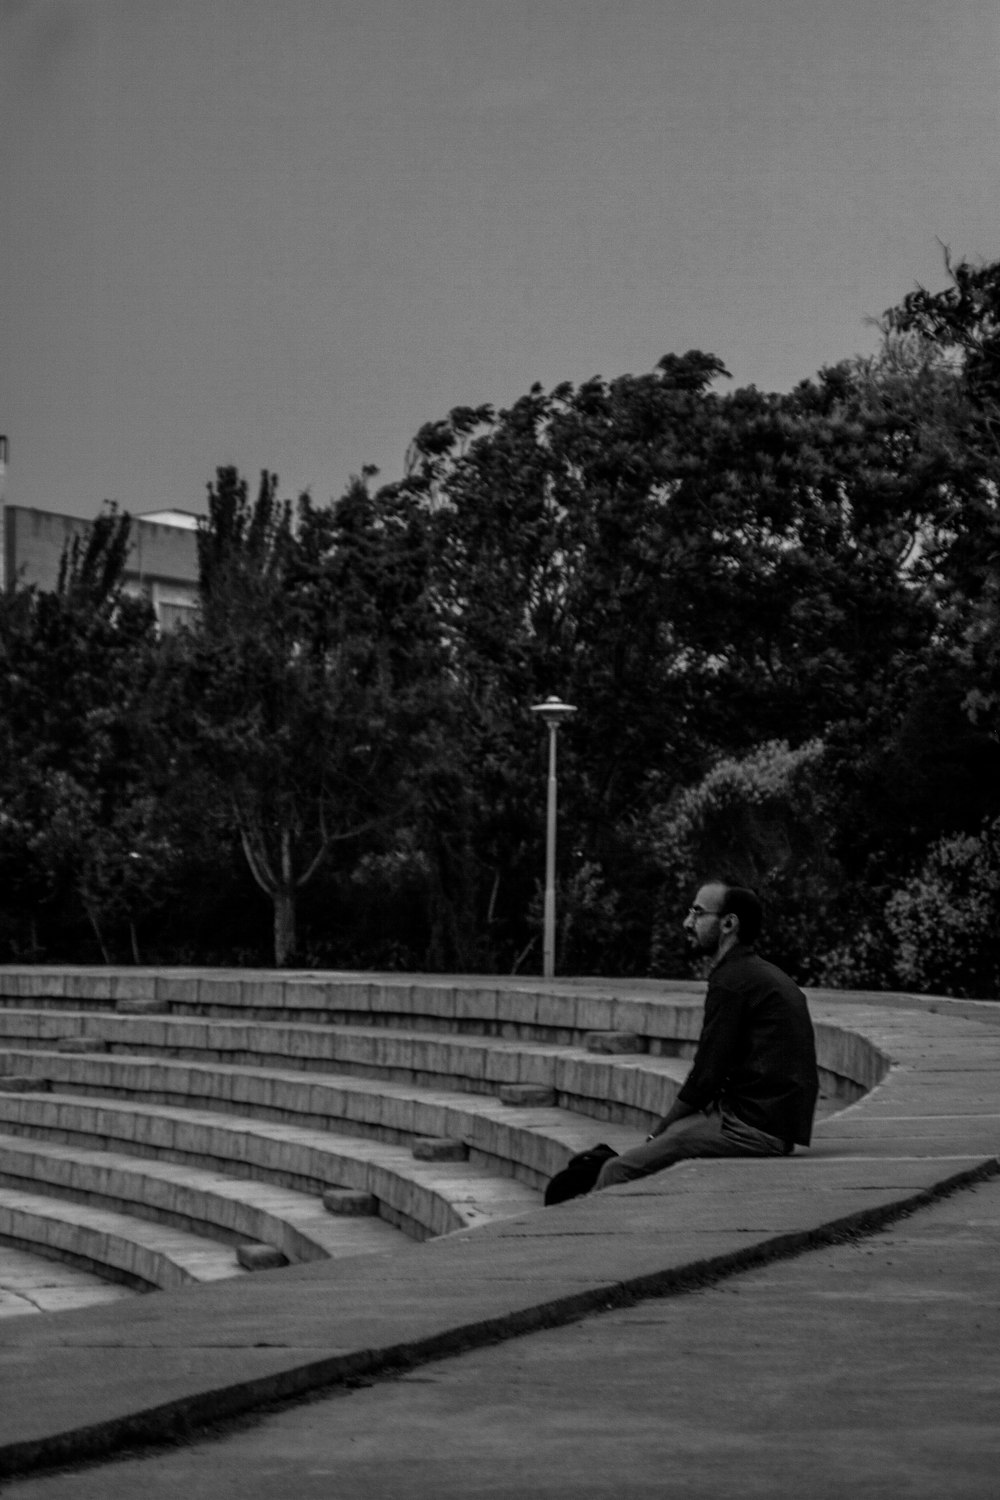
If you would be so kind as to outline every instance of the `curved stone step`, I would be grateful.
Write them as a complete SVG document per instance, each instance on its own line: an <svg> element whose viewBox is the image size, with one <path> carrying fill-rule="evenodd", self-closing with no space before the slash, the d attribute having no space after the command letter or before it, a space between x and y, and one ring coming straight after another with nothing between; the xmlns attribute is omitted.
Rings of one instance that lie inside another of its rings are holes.
<svg viewBox="0 0 1000 1500"><path fill-rule="evenodd" d="M118 1213L9 1188L0 1188L0 1239L30 1248L35 1246L73 1262L163 1289L176 1289L190 1285L226 1279L242 1273L231 1248L166 1225L156 1225Z"/></svg>
<svg viewBox="0 0 1000 1500"><path fill-rule="evenodd" d="M665 1112L664 1092L684 1078L689 1064L671 1055L649 1055L641 1038L635 1053L602 1054L589 1049L612 1045L606 1039L615 1033L595 1033L589 1048L375 1027L315 1025L147 1016L96 1015L23 1009L0 1010L0 1046L9 1049L31 1048L81 1050L124 1052L131 1056L172 1056L194 1061L297 1069L371 1077L435 1088L456 1088L490 1094L506 1084L530 1084L551 1088L570 1107L600 1119L615 1119L641 1130L652 1116Z"/></svg>
<svg viewBox="0 0 1000 1500"><path fill-rule="evenodd" d="M113 1055L79 1056L33 1050L6 1053L5 1065L13 1075L53 1082L61 1091L140 1097L148 1102L175 1104L285 1120L292 1123L397 1141L420 1137L461 1138L477 1156L539 1188L574 1154L592 1144L597 1133L618 1151L636 1143L636 1129L549 1107L515 1108L488 1097L432 1091L387 1082L259 1068L240 1068L167 1059L150 1060ZM677 1087L665 1078L664 1109Z"/></svg>
<svg viewBox="0 0 1000 1500"><path fill-rule="evenodd" d="M581 1046L585 1035L595 1031L634 1032L645 1040L648 1052L691 1057L701 1027L704 982L660 980L523 980L310 972L161 970L131 968L72 969L68 966L30 966L0 965L0 1008L135 1012L248 1020L372 1026L501 1038L518 1038L564 1046ZM889 1062L883 1050L850 1029L816 1021L818 1063L828 1091L854 1100L885 1077ZM974 1019L989 1002L943 1002ZM935 998L904 995L893 998L894 1006L937 1005ZM885 999L860 992L838 996L853 1004ZM824 991L809 991L812 1003L822 999Z"/></svg>
<svg viewBox="0 0 1000 1500"><path fill-rule="evenodd" d="M234 1242L257 1241L276 1248L293 1263L391 1250L399 1243L399 1232L379 1218L336 1218L327 1212L318 1198L272 1184L236 1179L200 1168L152 1159L136 1159L122 1153L0 1135L0 1185L18 1190L48 1193L173 1226L210 1238L221 1233Z"/></svg>
<svg viewBox="0 0 1000 1500"><path fill-rule="evenodd" d="M62 966L0 966L0 1002L12 1007L112 1009L232 1019L398 1027L530 1039L562 1045L579 1045L585 1032L610 1030L629 1031L673 1043L698 1039L704 986L680 981L627 982L624 996L615 980L596 982L485 979L477 976L454 980L433 977L304 972L113 969L76 970Z"/></svg>
<svg viewBox="0 0 1000 1500"><path fill-rule="evenodd" d="M439 1163L416 1161L409 1147L366 1138L331 1135L329 1131L279 1122L117 1099L91 1100L82 1095L38 1094L0 1094L0 1127L11 1133L157 1158L277 1184L319 1196L332 1185L374 1194L384 1217L416 1237L436 1236L503 1218L540 1206L540 1193L525 1184L475 1162Z"/></svg>

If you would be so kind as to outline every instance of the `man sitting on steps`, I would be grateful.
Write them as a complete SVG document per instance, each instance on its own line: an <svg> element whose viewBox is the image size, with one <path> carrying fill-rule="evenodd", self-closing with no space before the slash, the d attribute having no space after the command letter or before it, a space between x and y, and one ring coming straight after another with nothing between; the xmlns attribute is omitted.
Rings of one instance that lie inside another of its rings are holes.
<svg viewBox="0 0 1000 1500"><path fill-rule="evenodd" d="M599 1189L651 1175L687 1158L785 1155L810 1142L818 1081L813 1030L804 994L783 971L759 957L754 950L762 919L760 902L752 891L714 881L701 886L684 922L684 930L697 949L712 959L702 1027L692 1068L676 1099L644 1144L606 1161L596 1181Z"/></svg>

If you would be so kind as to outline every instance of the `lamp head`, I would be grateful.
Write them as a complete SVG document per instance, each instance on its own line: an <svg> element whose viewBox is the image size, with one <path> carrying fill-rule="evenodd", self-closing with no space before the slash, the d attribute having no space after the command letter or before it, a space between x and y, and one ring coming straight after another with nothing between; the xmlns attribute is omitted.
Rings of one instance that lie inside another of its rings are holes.
<svg viewBox="0 0 1000 1500"><path fill-rule="evenodd" d="M551 696L543 702L531 706L531 711L541 717L545 723L551 727L557 727L565 719L577 711L576 706L565 703L556 696Z"/></svg>

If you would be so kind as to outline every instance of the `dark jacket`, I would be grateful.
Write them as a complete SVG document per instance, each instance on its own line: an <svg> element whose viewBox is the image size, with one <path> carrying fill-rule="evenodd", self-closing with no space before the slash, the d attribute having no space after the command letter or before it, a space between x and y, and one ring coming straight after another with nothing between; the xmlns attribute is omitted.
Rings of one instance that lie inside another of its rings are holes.
<svg viewBox="0 0 1000 1500"><path fill-rule="evenodd" d="M809 1145L819 1084L812 1024L803 992L783 971L759 957L751 948L737 944L714 966L709 978L702 1029L693 1066L679 1094L681 1100L699 1111L717 1103L727 1108L743 1122L792 1144Z"/></svg>

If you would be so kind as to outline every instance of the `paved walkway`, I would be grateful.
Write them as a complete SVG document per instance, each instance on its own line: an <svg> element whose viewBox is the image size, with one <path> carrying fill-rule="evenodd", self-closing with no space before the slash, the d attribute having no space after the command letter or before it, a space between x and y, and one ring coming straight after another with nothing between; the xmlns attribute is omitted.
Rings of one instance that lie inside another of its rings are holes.
<svg viewBox="0 0 1000 1500"><path fill-rule="evenodd" d="M180 1449L10 1484L9 1500L227 1500L473 1500L733 1500L996 1500L1000 1485L1000 1180L994 1179L905 1218L879 1234L733 1277L693 1296L651 1299L559 1329L423 1366L400 1378L268 1415L256 1423Z"/></svg>
<svg viewBox="0 0 1000 1500"><path fill-rule="evenodd" d="M644 1374L629 1389L662 1391L664 1422L679 1391L690 1383L696 1411L714 1402L720 1362L748 1412L764 1401L777 1434L794 1430L794 1412L778 1419L779 1397L767 1382L767 1360L778 1344L805 1369L828 1370L825 1341L801 1317L810 1297L796 1277L816 1256L805 1252L875 1230L957 1188L956 1205L995 1173L1000 1142L1000 1035L997 1010L936 1014L930 1003L897 1009L870 1005L864 996L848 1007L820 997L812 1009L825 1026L859 1034L894 1059L895 1067L870 1095L820 1126L812 1153L783 1160L691 1162L647 1181L382 1256L308 1266L62 1316L7 1320L0 1333L5 1381L0 1426L0 1473L62 1458L76 1464L129 1443L192 1436L201 1425L273 1400L415 1368L411 1388L438 1356L569 1323L559 1336L581 1352L579 1374L571 1353L562 1399L627 1423L630 1405L611 1396L612 1377L582 1359L589 1342L616 1323L580 1318L650 1298L624 1317L621 1328L644 1327L643 1307L669 1322L648 1348ZM710 1488L674 1490L679 1496L792 1493L765 1486L747 1490L745 1450L729 1437L724 1402L704 1438ZM903 1426L911 1423L906 1392L892 1406L892 1365L880 1371L881 1345L858 1338L837 1351L833 1367L845 1389L854 1381L881 1391ZM672 1493L606 1483L595 1456L594 1488L504 1488L489 1469L474 1468L434 1493L480 1495ZM751 1285L747 1271L776 1287L773 1317L731 1335L726 1287ZM238 1493L381 1495L395 1492L368 1488L360 1468L338 1488L335 1465L322 1490L281 1482L253 1492L243 1469ZM78 1474L65 1494L111 1494L105 1480L122 1471L115 1465ZM686 1325L691 1309L728 1307L713 1332ZM610 1438L616 1474L628 1460L629 1443ZM938 1244L936 1275L949 1277L952 1247ZM354 1393L329 1409L357 1408L371 1393ZM871 1488L858 1493L894 1496L921 1491ZM825 1493L799 1473L799 1493ZM662 1298L713 1286L704 1296ZM938 1489L946 1497L990 1491ZM536 1347L535 1339L510 1344L511 1351ZM536 1404L528 1383L524 1414ZM982 1269L996 1262L992 1244Z"/></svg>

